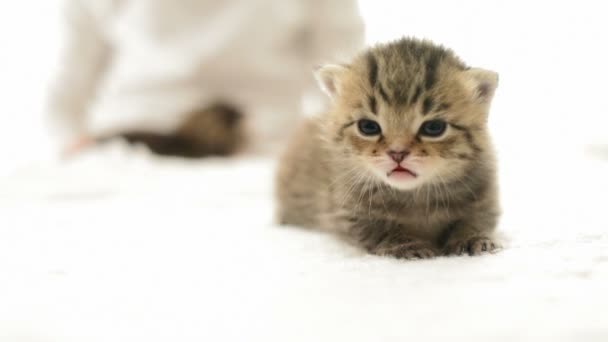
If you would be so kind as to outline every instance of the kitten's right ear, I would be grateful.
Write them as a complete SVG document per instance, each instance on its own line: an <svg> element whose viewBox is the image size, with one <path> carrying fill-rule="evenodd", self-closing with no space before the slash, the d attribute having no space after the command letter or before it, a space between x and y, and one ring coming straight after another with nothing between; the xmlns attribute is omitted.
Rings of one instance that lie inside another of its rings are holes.
<svg viewBox="0 0 608 342"><path fill-rule="evenodd" d="M334 100L338 97L342 90L341 85L341 79L344 73L347 69L346 67L341 65L335 64L329 64L316 68L315 73L315 77L321 89L333 100Z"/></svg>
<svg viewBox="0 0 608 342"><path fill-rule="evenodd" d="M473 95L476 100L482 103L489 104L493 97L498 84L498 75L496 72L479 68L471 68L464 72L466 76L465 80Z"/></svg>

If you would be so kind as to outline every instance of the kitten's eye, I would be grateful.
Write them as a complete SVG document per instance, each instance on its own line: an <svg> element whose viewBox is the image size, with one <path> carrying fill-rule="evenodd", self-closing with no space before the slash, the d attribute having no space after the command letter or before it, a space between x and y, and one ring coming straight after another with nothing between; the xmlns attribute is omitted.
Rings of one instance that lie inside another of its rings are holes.
<svg viewBox="0 0 608 342"><path fill-rule="evenodd" d="M431 120L423 123L420 129L420 134L425 136L432 137L438 137L442 135L446 131L447 125L446 121L440 120Z"/></svg>
<svg viewBox="0 0 608 342"><path fill-rule="evenodd" d="M378 123L372 120L364 119L358 121L358 128L360 132L364 135L369 136L377 135L381 133L381 128Z"/></svg>

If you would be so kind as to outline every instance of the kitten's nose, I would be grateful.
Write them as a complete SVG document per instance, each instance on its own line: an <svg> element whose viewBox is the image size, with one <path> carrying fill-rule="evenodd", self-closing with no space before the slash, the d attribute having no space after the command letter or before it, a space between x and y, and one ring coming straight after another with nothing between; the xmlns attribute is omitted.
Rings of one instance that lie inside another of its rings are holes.
<svg viewBox="0 0 608 342"><path fill-rule="evenodd" d="M399 163L403 161L408 154L409 156L409 151L396 151L390 150L386 153L396 162Z"/></svg>

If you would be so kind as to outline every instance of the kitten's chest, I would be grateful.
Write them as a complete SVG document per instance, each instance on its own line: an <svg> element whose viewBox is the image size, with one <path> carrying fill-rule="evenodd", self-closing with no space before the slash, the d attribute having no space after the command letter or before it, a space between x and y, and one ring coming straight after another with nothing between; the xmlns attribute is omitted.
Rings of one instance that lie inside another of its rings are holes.
<svg viewBox="0 0 608 342"><path fill-rule="evenodd" d="M414 236L422 238L435 240L455 221L461 219L466 211L462 203L450 199L423 193L405 194L394 191L388 188L368 188L363 187L355 189L342 189L333 196L334 204L339 211L347 214L350 218L372 222L385 222L396 229L401 229Z"/></svg>
<svg viewBox="0 0 608 342"><path fill-rule="evenodd" d="M419 205L414 205L408 204L400 206L396 205L389 210L383 212L379 212L381 217L385 220L393 223L393 225L413 236L430 240L437 240L453 222L459 218L446 207L429 201L429 204Z"/></svg>

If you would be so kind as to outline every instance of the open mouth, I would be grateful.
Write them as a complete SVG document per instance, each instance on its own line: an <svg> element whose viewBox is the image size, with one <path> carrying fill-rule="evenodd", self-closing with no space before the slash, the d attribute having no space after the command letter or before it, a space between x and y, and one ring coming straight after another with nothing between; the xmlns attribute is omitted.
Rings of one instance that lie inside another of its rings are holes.
<svg viewBox="0 0 608 342"><path fill-rule="evenodd" d="M412 177L417 177L416 173L408 169L401 166L402 165L397 165L397 167L396 167L387 174L388 177L392 177L392 176L409 178Z"/></svg>

